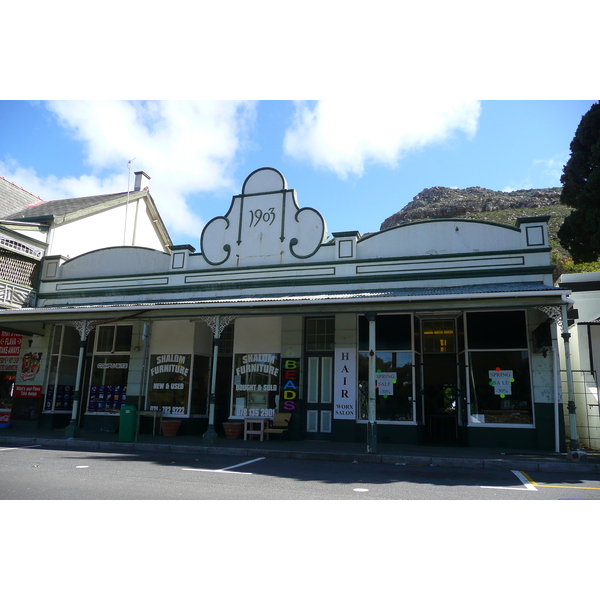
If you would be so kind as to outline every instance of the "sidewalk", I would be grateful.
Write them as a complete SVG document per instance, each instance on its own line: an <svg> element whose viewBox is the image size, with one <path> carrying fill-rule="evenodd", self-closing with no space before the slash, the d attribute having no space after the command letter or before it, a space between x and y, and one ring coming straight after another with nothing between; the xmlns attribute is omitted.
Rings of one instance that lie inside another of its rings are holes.
<svg viewBox="0 0 600 600"><path fill-rule="evenodd" d="M44 430L10 426L0 430L0 446L16 447L38 445L45 447L126 453L137 452L169 452L226 455L248 457L264 456L273 458L313 460L347 461L423 466L505 470L526 470L530 472L567 472L600 474L600 452L589 452L580 460L574 459L568 454L541 451L429 446L378 443L377 453L367 453L366 443L345 443L305 440L298 441L276 440L265 441L253 440L229 440L220 436L213 444L208 444L199 436L183 436L167 437L160 435L139 435L136 442L118 442L118 434L81 431L81 437L66 439L64 430Z"/></svg>

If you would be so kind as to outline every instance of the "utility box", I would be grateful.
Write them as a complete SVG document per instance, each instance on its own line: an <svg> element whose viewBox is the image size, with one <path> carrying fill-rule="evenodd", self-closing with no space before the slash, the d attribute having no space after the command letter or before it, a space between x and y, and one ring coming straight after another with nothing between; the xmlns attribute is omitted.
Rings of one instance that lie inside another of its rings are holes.
<svg viewBox="0 0 600 600"><path fill-rule="evenodd" d="M123 405L120 410L120 415L118 441L123 442L131 442L135 441L135 437L137 425L137 407L129 405Z"/></svg>

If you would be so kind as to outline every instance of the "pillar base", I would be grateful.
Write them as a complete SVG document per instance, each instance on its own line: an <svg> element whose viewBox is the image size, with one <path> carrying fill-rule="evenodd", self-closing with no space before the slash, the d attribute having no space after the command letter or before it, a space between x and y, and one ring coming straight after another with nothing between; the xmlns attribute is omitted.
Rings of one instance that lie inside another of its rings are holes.
<svg viewBox="0 0 600 600"><path fill-rule="evenodd" d="M71 421L65 430L65 437L68 438L72 438L81 437L81 432L80 428L76 423L75 421Z"/></svg>
<svg viewBox="0 0 600 600"><path fill-rule="evenodd" d="M367 453L377 453L377 431L376 422L368 422L367 425Z"/></svg>
<svg viewBox="0 0 600 600"><path fill-rule="evenodd" d="M204 442L208 444L212 444L217 440L218 436L215 431L214 426L215 425L208 425L207 431L203 434L202 438Z"/></svg>

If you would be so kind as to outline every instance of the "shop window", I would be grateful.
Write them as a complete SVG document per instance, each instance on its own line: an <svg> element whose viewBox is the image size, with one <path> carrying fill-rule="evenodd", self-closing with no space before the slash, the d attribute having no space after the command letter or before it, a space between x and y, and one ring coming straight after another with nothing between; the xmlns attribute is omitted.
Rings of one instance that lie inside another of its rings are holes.
<svg viewBox="0 0 600 600"><path fill-rule="evenodd" d="M159 354L150 356L148 389L149 393L149 410L161 410L163 414L184 416L188 414L188 399L190 395L191 373L191 366L192 354ZM196 407L200 411L202 407Z"/></svg>
<svg viewBox="0 0 600 600"><path fill-rule="evenodd" d="M377 349L382 351L397 350L412 350L412 334L411 319L410 315L377 315L376 320L376 339ZM367 318L361 315L359 318L359 351L369 351L369 326Z"/></svg>
<svg viewBox="0 0 600 600"><path fill-rule="evenodd" d="M524 311L467 313L467 332L470 391L469 424L498 424L531 425L533 421L530 368L525 315Z"/></svg>
<svg viewBox="0 0 600 600"><path fill-rule="evenodd" d="M57 324L54 328L52 339L48 381L44 403L44 411L72 411L73 403L73 392L75 388L77 369L79 357L80 337L76 329L72 327Z"/></svg>
<svg viewBox="0 0 600 600"><path fill-rule="evenodd" d="M468 348L473 349L493 349L516 348L527 348L527 335L525 315L524 311L492 311L488 312L475 312L467 314L467 328Z"/></svg>
<svg viewBox="0 0 600 600"><path fill-rule="evenodd" d="M455 353L455 347L454 320L428 320L423 322L422 330L423 346L423 353L430 354L438 354Z"/></svg>
<svg viewBox="0 0 600 600"><path fill-rule="evenodd" d="M234 383L232 416L237 417L272 417L277 410L280 397L279 383L280 363L280 355L276 353L249 353L247 354L235 354L234 359Z"/></svg>
<svg viewBox="0 0 600 600"><path fill-rule="evenodd" d="M414 422L412 347L412 330L410 315L376 315L376 421L381 422ZM369 364L368 321L362 315L359 320L358 386L359 408L359 419L364 420L368 419L368 380Z"/></svg>
<svg viewBox="0 0 600 600"><path fill-rule="evenodd" d="M118 325L102 325L96 328L95 335L90 336L89 342L93 348L87 413L100 413L115 414L119 412L122 405L126 404L126 391L128 376L131 345L133 326L120 324Z"/></svg>

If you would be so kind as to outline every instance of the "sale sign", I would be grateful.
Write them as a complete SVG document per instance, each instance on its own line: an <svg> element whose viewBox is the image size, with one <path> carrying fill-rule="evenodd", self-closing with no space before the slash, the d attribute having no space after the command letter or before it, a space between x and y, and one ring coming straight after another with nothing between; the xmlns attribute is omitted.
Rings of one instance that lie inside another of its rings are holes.
<svg viewBox="0 0 600 600"><path fill-rule="evenodd" d="M22 336L18 334L8 332L0 331L0 356L19 356L21 349Z"/></svg>

